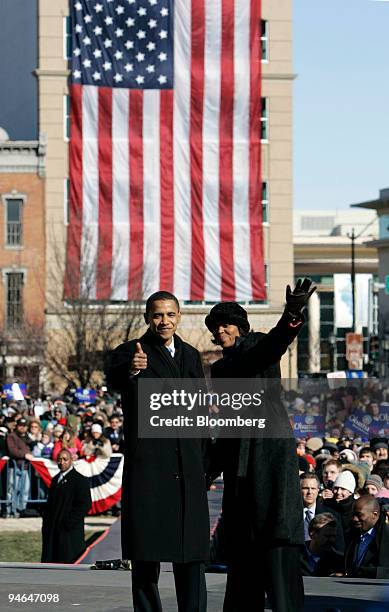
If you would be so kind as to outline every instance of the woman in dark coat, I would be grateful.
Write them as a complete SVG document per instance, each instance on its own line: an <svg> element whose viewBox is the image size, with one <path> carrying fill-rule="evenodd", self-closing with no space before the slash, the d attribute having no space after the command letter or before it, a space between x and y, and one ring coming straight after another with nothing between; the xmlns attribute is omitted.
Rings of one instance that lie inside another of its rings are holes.
<svg viewBox="0 0 389 612"><path fill-rule="evenodd" d="M224 612L255 612L264 610L266 591L271 602L272 609L277 612L300 612L303 608L303 586L299 566L299 547L303 545L302 507L295 442L280 396L280 358L297 335L303 323L302 311L314 289L310 289L311 283L307 278L303 283L298 283L293 293L287 287L287 306L278 324L267 334L251 332L246 312L237 302L221 303L213 307L206 319L206 325L223 349L223 357L211 366L212 379L249 378L261 378L260 386L265 388L264 400L268 414L277 418L282 431L278 438L244 439L218 439L214 445L211 459L210 480L222 472L224 480L223 512L228 570Z"/></svg>

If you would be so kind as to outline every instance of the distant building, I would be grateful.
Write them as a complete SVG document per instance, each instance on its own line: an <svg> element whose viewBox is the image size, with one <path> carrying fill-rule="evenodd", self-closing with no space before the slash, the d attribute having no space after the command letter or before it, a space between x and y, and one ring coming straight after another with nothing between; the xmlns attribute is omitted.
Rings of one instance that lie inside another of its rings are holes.
<svg viewBox="0 0 389 612"><path fill-rule="evenodd" d="M264 255L266 266L267 288L267 299L265 303L253 303L247 305L254 330L268 330L277 322L284 307L286 284L293 281L292 180L292 150L293 146L292 113L292 92L294 77L292 61L292 1L288 0L278 3L268 0L262 0L262 22L258 26L258 34L261 38L262 80L262 106L261 110L262 198L257 204L263 211ZM39 83L39 120L40 130L48 135L46 187L47 199L46 213L47 249L47 294L51 291L53 275L50 271L51 262L61 253L64 260L69 198L68 147L70 131L70 109L68 92L69 60L71 56L71 34L67 0L38 0L39 12L39 64L36 72ZM185 315L181 328L182 336L212 358L214 349L204 325L204 319L211 305L203 303L184 303L183 308ZM295 375L295 350L291 349L283 360L284 376ZM47 328L54 331L57 324L55 316L47 314Z"/></svg>
<svg viewBox="0 0 389 612"><path fill-rule="evenodd" d="M16 379L29 385L30 391L37 390L41 369L42 346L45 300L45 247L45 183L46 141L39 128L38 111L38 80L36 74L39 51L38 24L38 0L1 0L0 5L0 21L2 25L0 40L1 72L0 105L0 275L0 371L1 381L12 382Z"/></svg>
<svg viewBox="0 0 389 612"><path fill-rule="evenodd" d="M378 239L367 243L365 245L378 252L378 308L379 312L378 323L378 332L380 343L380 362L381 366L380 371L381 376L389 377L389 188L380 189L379 197L375 200L358 203L353 205L356 209L367 209L376 213L378 218L379 230L377 237Z"/></svg>
<svg viewBox="0 0 389 612"><path fill-rule="evenodd" d="M345 335L351 328L336 327L336 319L334 293L334 274L351 274L351 241L349 237L353 228L357 237L355 241L355 274L373 274L369 293L369 324L361 329L365 338L365 353L368 353L368 335L377 328L377 298L374 289L373 280L378 272L378 263L377 250L366 246L367 241L378 237L378 221L375 213L369 211L355 210L336 211L298 210L294 212L294 251L295 279L309 275L318 285L318 290L312 297L309 304L308 323L299 335L298 352L298 371L300 375L325 373L329 371L347 369L345 358Z"/></svg>
<svg viewBox="0 0 389 612"><path fill-rule="evenodd" d="M0 271L1 275L0 290L0 328L1 382L12 382L16 380L29 384L31 390L37 390L39 384L44 316L45 292L45 186L44 176L46 144L43 138L39 140L14 141L10 140L5 130L0 128Z"/></svg>

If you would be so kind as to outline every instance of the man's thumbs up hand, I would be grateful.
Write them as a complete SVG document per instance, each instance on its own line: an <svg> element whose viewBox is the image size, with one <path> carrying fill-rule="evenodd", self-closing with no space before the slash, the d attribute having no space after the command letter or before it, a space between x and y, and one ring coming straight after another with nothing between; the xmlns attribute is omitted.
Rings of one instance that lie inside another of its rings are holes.
<svg viewBox="0 0 389 612"><path fill-rule="evenodd" d="M137 342L134 356L131 362L131 372L136 373L147 368L147 354L143 352L142 346L141 346L140 342Z"/></svg>

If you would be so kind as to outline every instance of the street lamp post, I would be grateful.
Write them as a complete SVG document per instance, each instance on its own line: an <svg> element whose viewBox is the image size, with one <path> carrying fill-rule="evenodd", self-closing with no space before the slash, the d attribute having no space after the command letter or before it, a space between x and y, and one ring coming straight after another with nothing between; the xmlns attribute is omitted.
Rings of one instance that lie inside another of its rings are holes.
<svg viewBox="0 0 389 612"><path fill-rule="evenodd" d="M389 352L389 334L385 333L381 346L382 346L384 360L383 367L383 375L385 379L388 375L389 370L388 366Z"/></svg>
<svg viewBox="0 0 389 612"><path fill-rule="evenodd" d="M337 340L336 335L333 330L328 336L328 341L330 349L330 368L333 373L336 369L336 344Z"/></svg>
<svg viewBox="0 0 389 612"><path fill-rule="evenodd" d="M355 296L355 239L357 238L354 228L352 228L351 234L347 234L351 241L351 282L352 304L352 330L355 334L356 319Z"/></svg>
<svg viewBox="0 0 389 612"><path fill-rule="evenodd" d="M347 236L351 241L351 280L352 302L352 330L355 334L356 328L356 313L355 290L355 277L356 279L355 270L355 240L361 236L362 236L365 231L375 220L374 217L356 236L354 227L349 234L348 232Z"/></svg>

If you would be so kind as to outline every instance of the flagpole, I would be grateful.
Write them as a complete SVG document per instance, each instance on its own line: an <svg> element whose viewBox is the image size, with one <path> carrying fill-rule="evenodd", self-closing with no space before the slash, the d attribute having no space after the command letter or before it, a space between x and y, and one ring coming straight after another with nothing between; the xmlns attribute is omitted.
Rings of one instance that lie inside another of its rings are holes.
<svg viewBox="0 0 389 612"><path fill-rule="evenodd" d="M351 234L348 232L347 236L351 241L351 286L352 308L352 330L355 334L356 319L355 296L355 241L356 237L354 228L352 228Z"/></svg>

